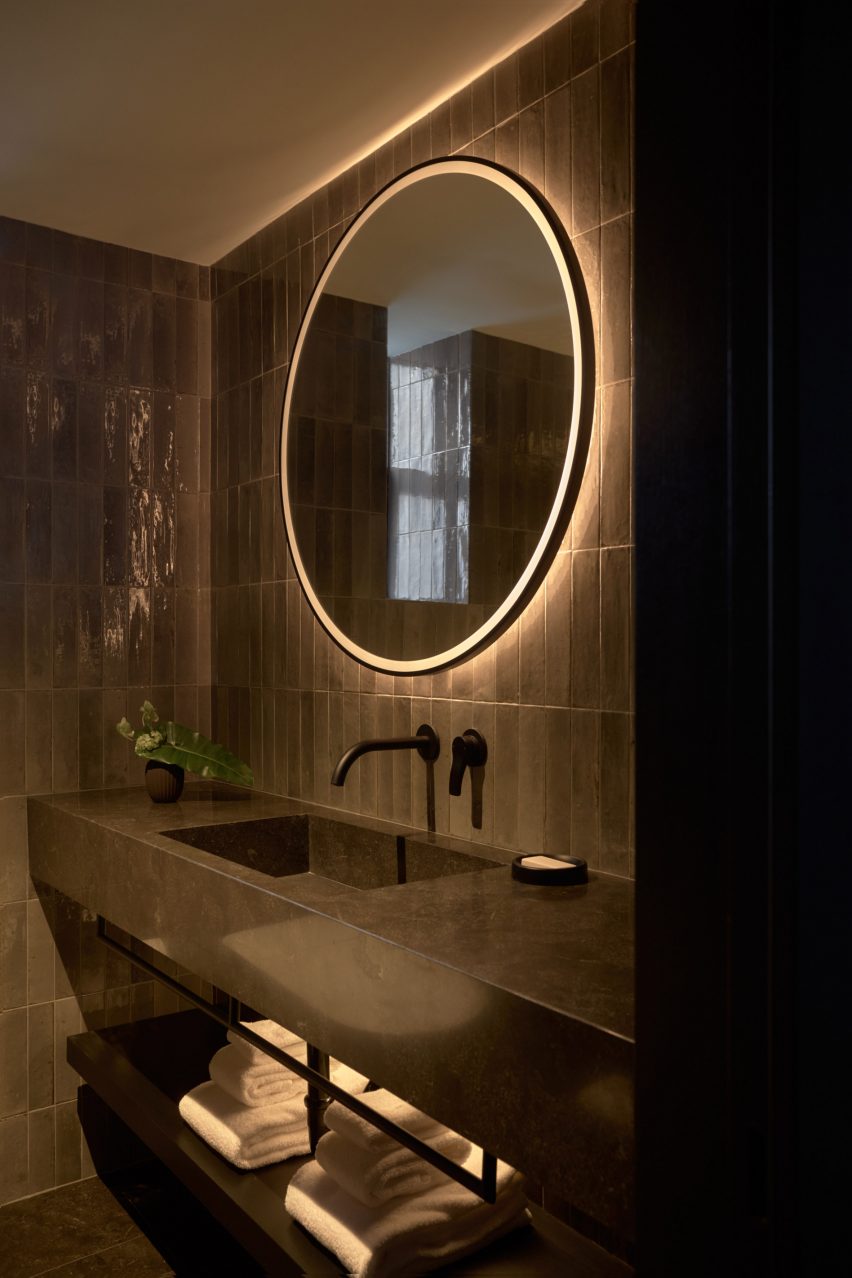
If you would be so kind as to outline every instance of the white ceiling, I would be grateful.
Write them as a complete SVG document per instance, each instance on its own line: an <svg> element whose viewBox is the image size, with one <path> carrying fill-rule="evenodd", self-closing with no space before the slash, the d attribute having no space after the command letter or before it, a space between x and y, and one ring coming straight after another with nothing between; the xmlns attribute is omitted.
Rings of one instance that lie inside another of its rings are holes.
<svg viewBox="0 0 852 1278"><path fill-rule="evenodd" d="M580 0L0 0L0 214L203 264L210 263L321 184L363 156L579 4Z"/></svg>

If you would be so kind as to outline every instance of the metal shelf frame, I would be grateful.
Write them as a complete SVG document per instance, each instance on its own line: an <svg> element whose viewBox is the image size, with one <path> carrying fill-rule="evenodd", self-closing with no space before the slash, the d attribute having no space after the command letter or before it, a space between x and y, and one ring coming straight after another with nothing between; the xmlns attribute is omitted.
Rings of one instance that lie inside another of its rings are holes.
<svg viewBox="0 0 852 1278"><path fill-rule="evenodd" d="M311 1153L313 1153L323 1130L322 1116L330 1100L338 1102L487 1202L495 1203L497 1157L483 1149L480 1176L476 1175L439 1152L329 1079L329 1055L312 1045L307 1044L307 1062L300 1061L253 1031L242 1022L243 1004L229 994L227 1010L208 1001L108 934L108 922L102 915L97 915L97 936L105 946L174 992L218 1023L309 1083L305 1100Z"/></svg>

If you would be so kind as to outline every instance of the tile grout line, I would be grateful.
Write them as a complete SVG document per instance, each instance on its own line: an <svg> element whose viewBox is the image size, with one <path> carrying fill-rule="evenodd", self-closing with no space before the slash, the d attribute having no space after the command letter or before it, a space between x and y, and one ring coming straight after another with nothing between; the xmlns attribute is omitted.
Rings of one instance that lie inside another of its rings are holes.
<svg viewBox="0 0 852 1278"><path fill-rule="evenodd" d="M61 1274L72 1266L76 1266L82 1262L100 1256L106 1256L117 1248L124 1246L137 1237L147 1238L143 1231L139 1229L128 1215L128 1219L133 1226L134 1232L124 1239L107 1247L79 1255L50 1268L36 1271L26 1276L26 1278L45 1278L52 1274ZM171 1270L166 1270L165 1274L170 1274Z"/></svg>

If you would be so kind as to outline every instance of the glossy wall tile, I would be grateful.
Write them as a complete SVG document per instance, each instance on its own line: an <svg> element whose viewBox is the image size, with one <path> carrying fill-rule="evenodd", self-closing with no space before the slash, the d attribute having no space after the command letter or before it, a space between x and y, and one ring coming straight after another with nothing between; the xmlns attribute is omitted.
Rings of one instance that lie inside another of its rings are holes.
<svg viewBox="0 0 852 1278"><path fill-rule="evenodd" d="M426 825L426 800L420 760L362 758L341 791L327 784L336 754L357 737L410 730L427 718L445 741L435 799L437 829L525 850L573 851L603 871L632 876L632 577L631 454L632 6L625 0L587 0L586 4L222 259L212 270L214 423L211 486L213 490L212 605L213 714L217 733L252 763L261 786L363 813ZM288 357L315 280L339 238L366 199L412 163L453 153L498 160L543 191L571 235L590 298L596 346L597 384L595 423L586 473L570 530L545 582L523 616L485 653L449 671L426 677L395 678L360 667L337 649L314 621L294 577L278 509L277 440ZM450 736L473 724L489 739L481 831L470 828L469 808L446 795Z"/></svg>
<svg viewBox="0 0 852 1278"><path fill-rule="evenodd" d="M0 758L0 1146L3 1151L0 1202L19 1198L92 1173L76 1115L76 1080L65 1064L65 1037L79 1029L168 1009L161 993L106 957L94 936L95 922L73 903L32 885L27 874L26 794L139 783L142 769L113 725L150 695L162 711L203 726L209 724L209 643L197 620L210 614L200 598L208 583L208 458L210 317L207 269L0 218L0 708L5 726Z"/></svg>
<svg viewBox="0 0 852 1278"><path fill-rule="evenodd" d="M172 997L98 949L91 920L71 902L28 881L25 794L138 783L141 770L112 725L151 695L163 712L208 729L252 763L260 787L425 828L428 808L419 759L366 755L341 790L328 785L332 762L357 737L407 732L428 719L444 742L433 803L438 830L526 850L571 850L611 874L633 875L631 315L633 5L627 0L588 0L576 11L241 245L209 269L0 217L0 796L0 1201L9 1201L91 1173L74 1111L74 1080L64 1065L64 1037L76 1029L169 1010ZM346 658L316 624L295 578L279 509L278 445L288 359L315 280L342 233L366 200L409 165L455 152L498 161L541 189L570 234L589 293L596 342L597 407L587 469L569 534L529 609L491 648L453 669L416 679L380 675ZM489 741L481 830L471 829L468 805L447 795L450 738L472 724Z"/></svg>

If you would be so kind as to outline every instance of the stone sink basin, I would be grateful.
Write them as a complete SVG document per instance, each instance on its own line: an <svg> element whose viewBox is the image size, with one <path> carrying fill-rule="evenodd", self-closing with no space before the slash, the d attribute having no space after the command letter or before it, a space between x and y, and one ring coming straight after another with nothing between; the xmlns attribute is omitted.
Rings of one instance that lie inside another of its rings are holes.
<svg viewBox="0 0 852 1278"><path fill-rule="evenodd" d="M308 814L297 814L164 831L162 835L273 878L313 874L355 889L367 890L496 868L501 863L448 848L418 844L407 845L406 838Z"/></svg>

